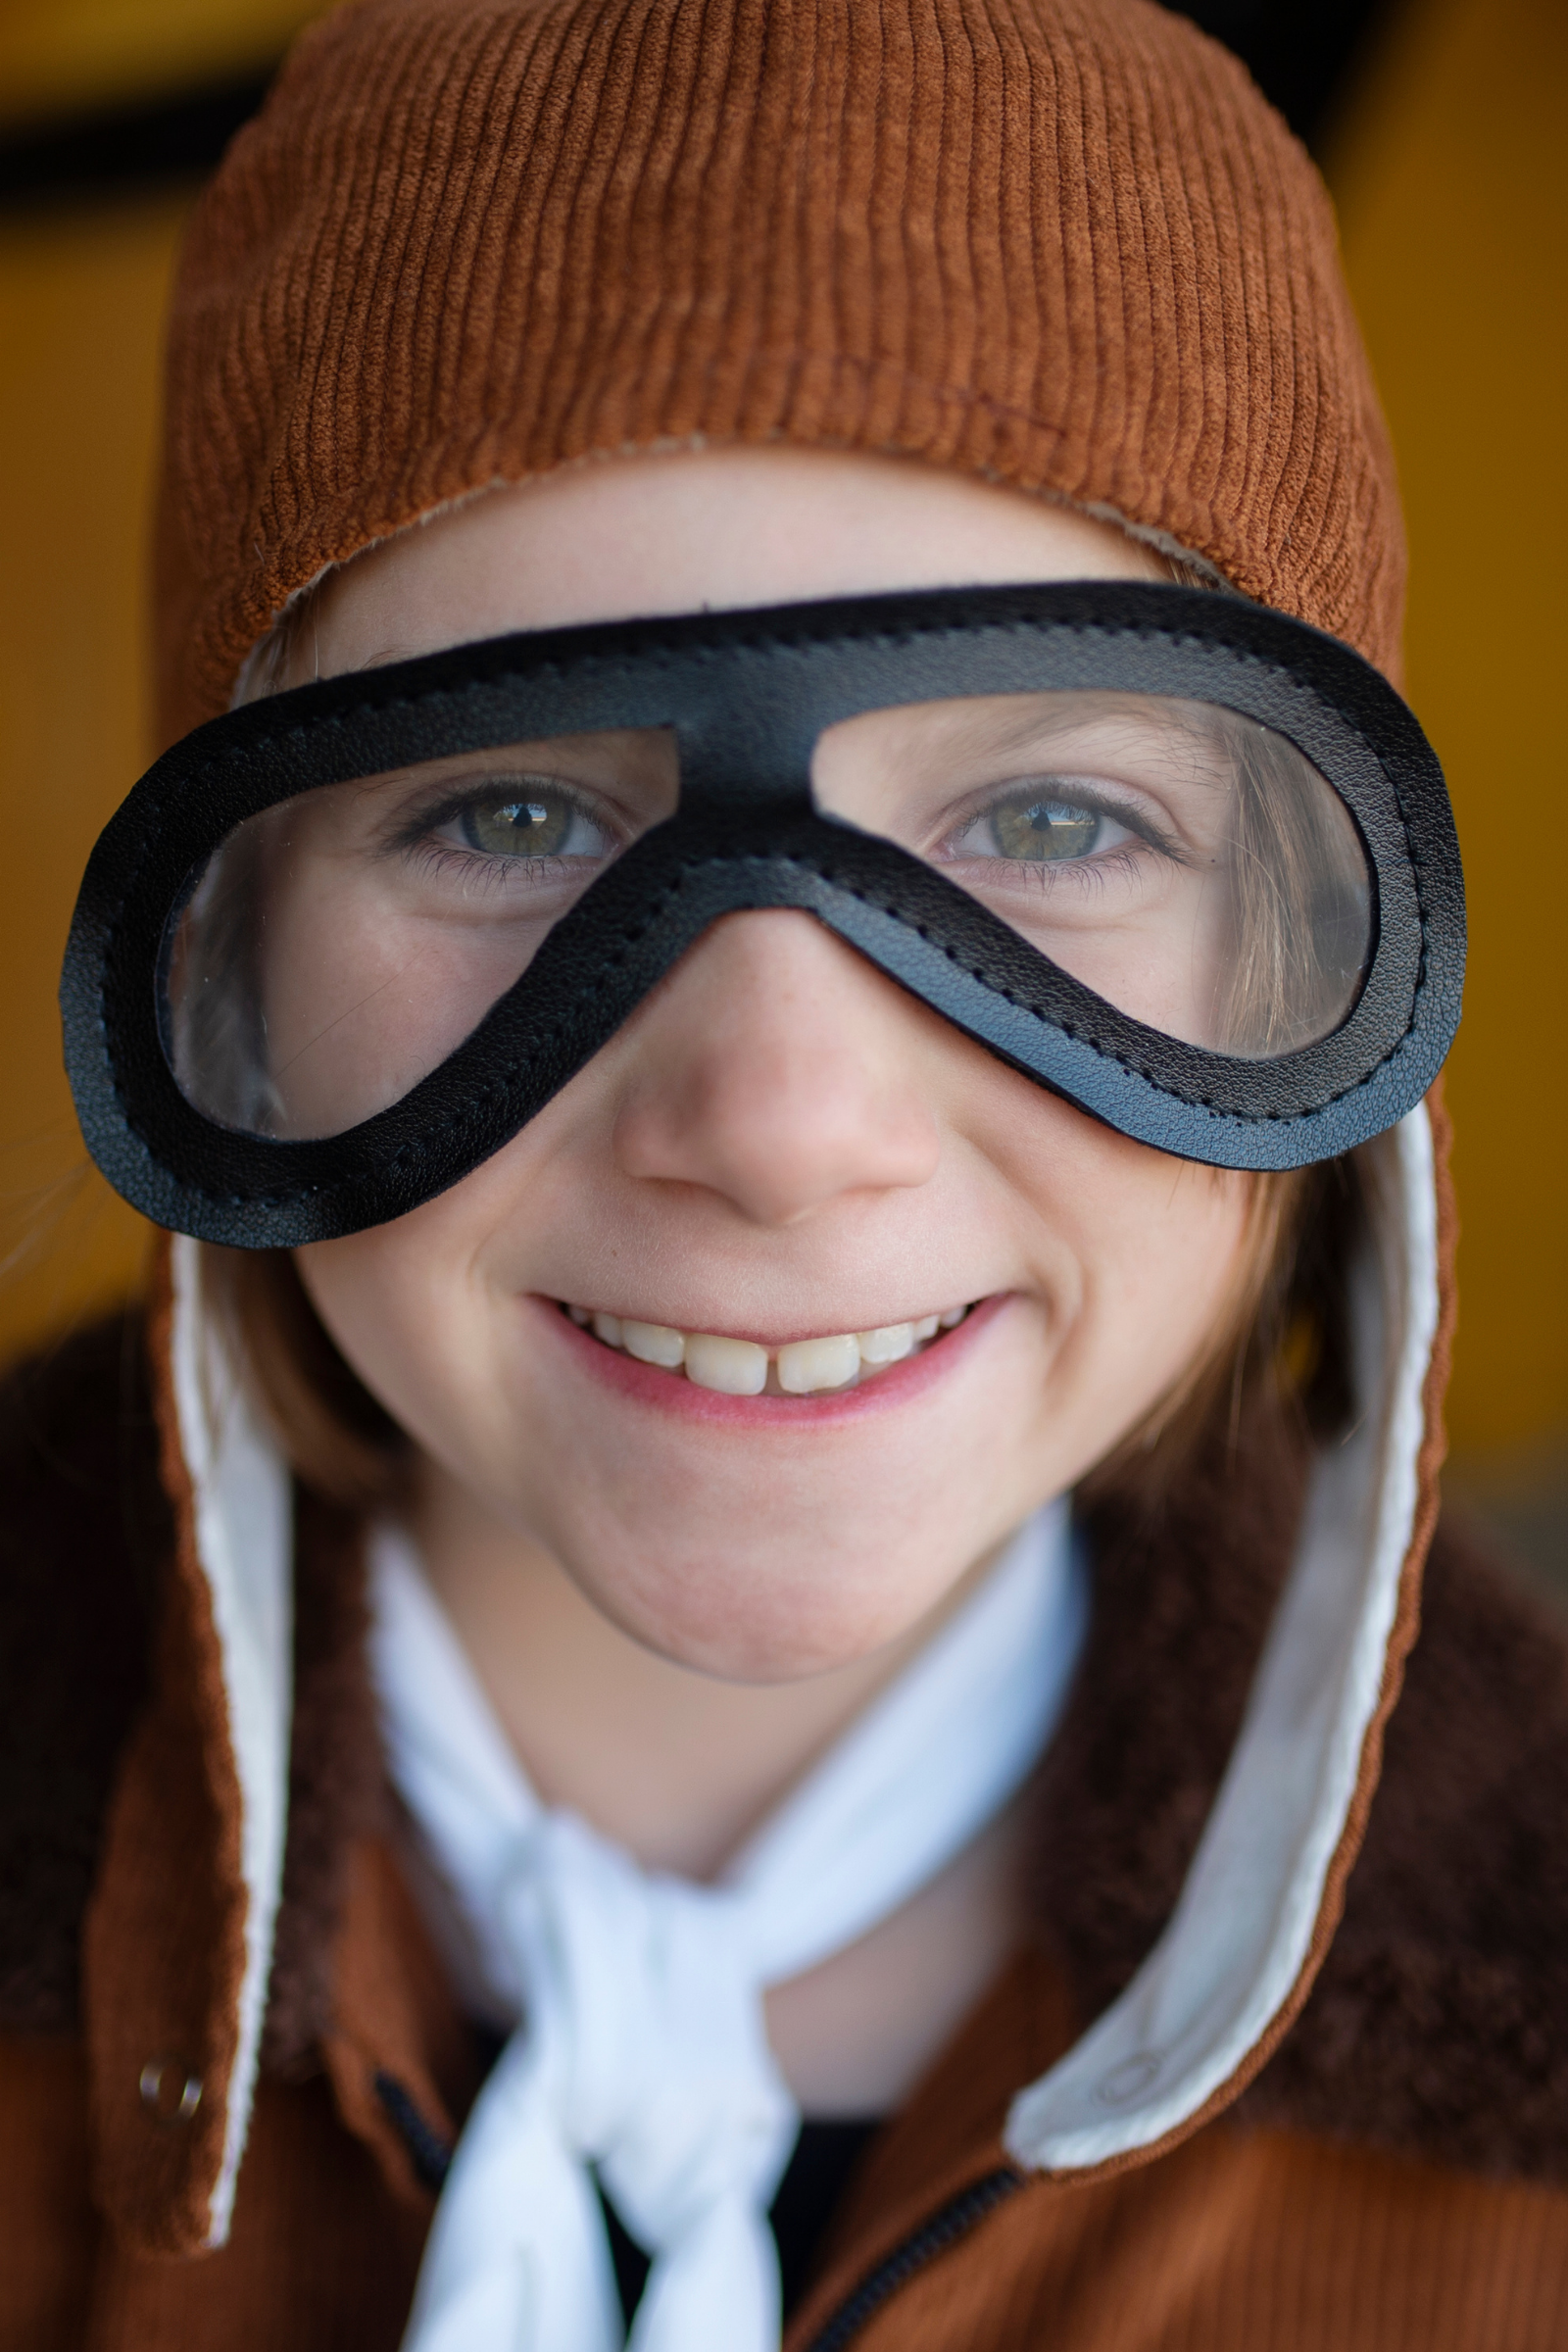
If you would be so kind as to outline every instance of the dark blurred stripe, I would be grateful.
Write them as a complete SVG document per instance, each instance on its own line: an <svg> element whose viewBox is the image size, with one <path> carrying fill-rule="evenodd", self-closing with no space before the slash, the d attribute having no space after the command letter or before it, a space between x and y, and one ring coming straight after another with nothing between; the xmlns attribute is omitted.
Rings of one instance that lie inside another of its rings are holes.
<svg viewBox="0 0 1568 2352"><path fill-rule="evenodd" d="M1259 86L1311 150L1320 154L1334 127L1337 113L1369 50L1408 0L1199 0L1197 5L1175 7L1244 60Z"/></svg>
<svg viewBox="0 0 1568 2352"><path fill-rule="evenodd" d="M271 74L263 73L215 85L0 133L0 204L12 209L66 200L109 198L195 182L212 171L235 130L259 109Z"/></svg>
<svg viewBox="0 0 1568 2352"><path fill-rule="evenodd" d="M0 205L14 209L60 201L108 198L195 181L214 169L233 131L261 105L270 75L266 73L181 93L0 133ZM1181 11L1234 50L1308 146L1320 150L1363 54L1401 0L1200 0Z"/></svg>

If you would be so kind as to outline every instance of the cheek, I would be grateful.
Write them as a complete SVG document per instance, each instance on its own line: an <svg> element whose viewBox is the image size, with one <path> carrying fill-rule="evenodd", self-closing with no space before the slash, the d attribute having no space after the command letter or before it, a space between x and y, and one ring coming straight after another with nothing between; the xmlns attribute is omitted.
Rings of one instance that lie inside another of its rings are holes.
<svg viewBox="0 0 1568 2352"><path fill-rule="evenodd" d="M558 1101L493 1157L446 1192L401 1218L338 1241L308 1246L294 1252L301 1277L324 1326L362 1380L420 1445L446 1459L455 1435L502 1443L503 1392L496 1379L497 1319L512 1291L527 1287L539 1231L549 1231L570 1200L573 1160L555 1134L564 1117Z"/></svg>
<svg viewBox="0 0 1568 2352"><path fill-rule="evenodd" d="M1046 1403L1078 1476L1112 1447L1205 1350L1229 1311L1245 1262L1253 1178L1185 1162L1117 1135L1065 1104L1014 1080L1009 1117L993 1122L987 1151L1028 1211L1038 1294L1053 1336Z"/></svg>
<svg viewBox="0 0 1568 2352"><path fill-rule="evenodd" d="M445 1204L441 1200L391 1224L295 1251L301 1278L323 1326L362 1381L420 1446L444 1454L450 1430L470 1419L486 1391L482 1350L475 1346L478 1299L469 1256L430 1214Z"/></svg>
<svg viewBox="0 0 1568 2352"><path fill-rule="evenodd" d="M541 1498L561 1480L548 1383L518 1340L517 1295L541 1286L554 1294L547 1262L549 1237L581 1213L587 1174L597 1163L573 1148L568 1111L558 1098L526 1130L456 1186L404 1217L348 1238L296 1250L296 1264L318 1314L352 1369L422 1450L471 1493L538 1531Z"/></svg>
<svg viewBox="0 0 1568 2352"><path fill-rule="evenodd" d="M1079 1329L1066 1337L1054 1376L1080 1384L1084 1409L1101 1417L1107 1451L1203 1354L1225 1323L1243 1271L1251 1193L1248 1177L1177 1163L1151 1152L1152 1168L1133 1168L1099 1186L1077 1249L1085 1292Z"/></svg>

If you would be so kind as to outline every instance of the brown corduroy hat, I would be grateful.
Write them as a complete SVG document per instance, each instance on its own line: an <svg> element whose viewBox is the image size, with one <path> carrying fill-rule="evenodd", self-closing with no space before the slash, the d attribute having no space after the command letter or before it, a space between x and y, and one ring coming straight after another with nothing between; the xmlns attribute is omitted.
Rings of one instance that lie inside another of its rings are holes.
<svg viewBox="0 0 1568 2352"><path fill-rule="evenodd" d="M260 119L240 134L196 212L173 297L159 553L160 722L166 740L224 707L245 653L317 573L450 500L592 456L706 443L788 443L900 454L1082 506L1212 565L1239 589L1346 638L1387 670L1396 667L1404 559L1392 458L1341 272L1329 201L1303 152L1226 51L1148 0L365 0L304 35Z"/></svg>

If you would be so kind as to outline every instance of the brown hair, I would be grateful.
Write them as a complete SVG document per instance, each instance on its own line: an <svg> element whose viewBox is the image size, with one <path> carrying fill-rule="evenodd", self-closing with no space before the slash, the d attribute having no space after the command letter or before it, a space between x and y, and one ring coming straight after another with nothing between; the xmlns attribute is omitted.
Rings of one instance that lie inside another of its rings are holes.
<svg viewBox="0 0 1568 2352"><path fill-rule="evenodd" d="M1347 1429L1353 1411L1348 1279L1366 1210L1358 1161L1353 1154L1302 1169L1254 1177L1248 1229L1232 1289L1207 1343L1164 1396L1080 1483L1079 1497L1086 1508L1114 1497L1156 1512L1198 1454L1212 1451L1218 1439L1229 1455L1239 1451L1244 1428L1256 1427L1255 1405L1270 1404L1313 1443L1324 1444Z"/></svg>

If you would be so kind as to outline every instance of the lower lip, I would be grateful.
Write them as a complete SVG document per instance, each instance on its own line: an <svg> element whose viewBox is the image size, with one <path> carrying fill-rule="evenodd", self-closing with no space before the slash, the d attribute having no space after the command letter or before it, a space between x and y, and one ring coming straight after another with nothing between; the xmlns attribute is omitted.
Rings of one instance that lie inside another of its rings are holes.
<svg viewBox="0 0 1568 2352"><path fill-rule="evenodd" d="M959 1368L1008 1301L1010 1294L999 1294L974 1306L960 1324L906 1358L850 1389L793 1400L769 1396L738 1396L704 1389L681 1374L658 1369L603 1343L572 1323L556 1303L534 1297L525 1302L548 1326L573 1361L601 1384L627 1399L692 1423L755 1431L831 1428L908 1404L922 1397Z"/></svg>

